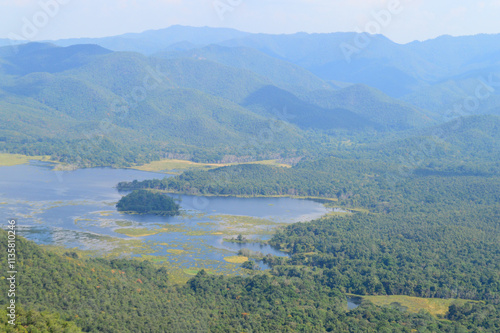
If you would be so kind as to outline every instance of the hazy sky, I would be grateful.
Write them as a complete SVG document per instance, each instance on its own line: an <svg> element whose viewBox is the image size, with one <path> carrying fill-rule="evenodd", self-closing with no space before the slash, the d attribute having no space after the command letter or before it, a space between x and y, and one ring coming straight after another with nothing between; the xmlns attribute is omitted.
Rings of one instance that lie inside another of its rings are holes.
<svg viewBox="0 0 500 333"><path fill-rule="evenodd" d="M100 37L167 27L176 24L196 26L228 27L250 32L280 33L358 31L380 32L395 41L401 43L432 38L443 34L458 35L468 35L480 33L500 33L500 0L342 0L139 0L0 0L0 38L17 36L32 40L40 40L79 37ZM376 13L380 14L377 22Z"/></svg>

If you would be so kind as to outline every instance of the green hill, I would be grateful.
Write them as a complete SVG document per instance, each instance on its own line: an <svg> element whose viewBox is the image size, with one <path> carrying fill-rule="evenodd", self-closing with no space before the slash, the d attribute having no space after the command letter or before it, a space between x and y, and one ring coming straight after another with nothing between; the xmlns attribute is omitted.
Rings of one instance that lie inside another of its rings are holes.
<svg viewBox="0 0 500 333"><path fill-rule="evenodd" d="M220 63L229 66L248 70L267 78L276 86L295 93L320 89L333 89L332 85L320 79L311 73L301 67L270 56L251 48L235 47L233 48L216 45L211 45L201 48L196 48L183 51L160 52L153 56L168 58L185 58L204 59Z"/></svg>
<svg viewBox="0 0 500 333"><path fill-rule="evenodd" d="M410 128L428 123L421 112L369 89L347 88L339 91L317 90L307 94L303 87L314 89L325 86L324 82L296 66L259 54L255 66L242 66L243 59L230 66L207 60L192 58L177 58L171 59L149 58L141 54L109 51L96 46L84 45L63 48L48 44L34 43L19 46L15 59L5 54L2 67L4 80L0 83L0 102L6 107L0 111L2 122L0 148L8 151L27 154L45 153L61 161L86 165L128 165L162 158L168 153L183 154L199 160L220 161L226 155L234 155L252 159L297 155L299 151L316 154L312 139L316 130L359 129L383 130ZM286 81L301 81L300 96L272 85L272 81L283 74L280 85L287 86ZM229 62L230 49L215 47L207 49ZM265 69L276 66L276 72ZM257 50L246 57L252 57ZM283 125L276 126L276 120Z"/></svg>

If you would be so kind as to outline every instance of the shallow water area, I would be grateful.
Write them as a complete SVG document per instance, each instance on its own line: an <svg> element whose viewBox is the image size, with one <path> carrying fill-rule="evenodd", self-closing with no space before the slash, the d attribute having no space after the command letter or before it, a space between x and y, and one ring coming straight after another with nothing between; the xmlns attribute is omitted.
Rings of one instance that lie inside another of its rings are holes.
<svg viewBox="0 0 500 333"><path fill-rule="evenodd" d="M120 257L140 256L168 266L190 276L202 267L214 272L233 273L242 273L241 265L228 262L223 259L235 255L241 248L282 257L286 254L262 243L235 243L224 241L242 234L247 239L268 240L275 228L291 223L318 218L331 211L320 203L309 200L286 198L263 198L201 197L185 195L170 195L180 202L182 215L173 217L164 217L148 215L130 215L119 213L114 206L124 193L119 193L115 187L121 181L127 181L169 177L164 174L126 169L97 168L68 171L53 171L53 164L35 161L27 165L0 167L0 213L5 218L18 218L19 234L40 244L60 246L82 250L93 251L93 255Z"/></svg>

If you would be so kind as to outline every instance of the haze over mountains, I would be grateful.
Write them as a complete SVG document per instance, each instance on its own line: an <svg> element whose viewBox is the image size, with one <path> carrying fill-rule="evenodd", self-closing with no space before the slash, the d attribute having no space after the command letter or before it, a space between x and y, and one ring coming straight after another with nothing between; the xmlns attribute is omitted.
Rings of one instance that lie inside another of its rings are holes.
<svg viewBox="0 0 500 333"><path fill-rule="evenodd" d="M253 34L227 29L174 26L166 29L97 39L76 39L1 47L0 52L0 149L28 153L57 154L60 160L72 161L76 145L95 137L84 161L112 147L120 157L107 162L128 163L157 158L172 152L211 159L228 154L260 137L278 121L283 123L279 131L273 130L272 139L258 146L257 155L263 157L275 154L283 156L294 155L306 145L304 138L340 130L387 133L438 125L458 115L500 115L500 35L483 35L464 37L443 36L429 41L397 44L380 35L367 36L350 33L277 35ZM357 51L346 56L346 45L354 47ZM369 44L360 46L362 38ZM10 42L2 40L0 46Z"/></svg>

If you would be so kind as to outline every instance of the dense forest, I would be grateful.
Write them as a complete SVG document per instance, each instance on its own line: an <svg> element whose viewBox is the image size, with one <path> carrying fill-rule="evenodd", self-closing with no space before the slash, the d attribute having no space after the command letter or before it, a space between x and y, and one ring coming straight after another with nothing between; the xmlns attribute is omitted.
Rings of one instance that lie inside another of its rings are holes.
<svg viewBox="0 0 500 333"><path fill-rule="evenodd" d="M81 257L70 249L63 255L18 236L16 246L18 278L16 326L8 325L5 298L0 299L0 332L412 332L500 332L500 100L498 58L500 36L441 37L432 41L398 44L376 34L362 56L347 63L338 46L361 36L352 33L276 35L252 34L226 29L175 27L166 30L86 41L99 45L70 45L72 41L0 47L0 152L50 156L51 160L79 167L134 167L166 158L231 165L205 170L191 169L172 177L118 183L118 190L130 192L115 205L121 213L179 215L179 204L165 193L217 196L289 196L321 201L328 208L343 208L315 220L281 227L265 242L290 256L253 256L250 250L240 276L223 276L199 269L185 285L174 284L163 265L140 259ZM347 310L345 294L407 296L453 300L445 314L406 311L398 302L380 307L366 299L354 310ZM247 163L261 160L291 161L289 167ZM7 253L7 233L0 229L0 252ZM0 274L0 294L7 295L6 271ZM271 269L253 270L260 259ZM0 266L7 267L7 256L1 255Z"/></svg>
<svg viewBox="0 0 500 333"><path fill-rule="evenodd" d="M316 159L305 159L291 168L249 164L223 167L206 171L187 171L178 176L139 182L120 183L119 188L128 190L142 188L201 195L287 196L322 197L336 200L328 205L346 208L354 213L326 217L310 222L293 224L277 232L268 243L290 253L290 257L263 257L264 261L272 266L271 275L313 281L318 285L358 295L404 295L428 298L450 298L473 299L481 302L473 305L451 307L446 318L465 318L463 313L455 314L457 310L467 312L481 327L478 331L495 332L500 329L500 193L498 129L498 117L470 117L462 120L460 130L450 130L451 123L436 127L432 130L415 132L412 136L391 141L377 147L368 145L333 156ZM422 145L434 141L432 149L423 150ZM441 140L428 133L440 133L447 140ZM469 322L466 330L475 331ZM435 328L430 331L439 331L444 328Z"/></svg>
<svg viewBox="0 0 500 333"><path fill-rule="evenodd" d="M353 311L346 311L345 297L332 281L318 278L320 270L275 264L270 274L258 274L245 277L229 277L209 275L202 270L185 285L174 285L169 283L167 271L146 261L118 259L81 259L74 253L67 253L63 256L52 253L29 241L18 238L19 277L17 304L22 306L17 327L10 327L2 314L1 324L5 332L21 332L26 328L30 332L76 332L80 329L85 332L321 332L413 332L496 332L500 327L499 307L490 301L451 307L445 322L423 312L416 314L404 312L397 308L375 306L367 301ZM2 230L0 243L2 252L6 251L6 232ZM0 292L5 295L6 287L2 282ZM5 267L5 258L1 262Z"/></svg>
<svg viewBox="0 0 500 333"><path fill-rule="evenodd" d="M83 260L70 253L62 257L21 239L19 244L22 272L19 290L19 300L23 308L21 323L38 327L48 326L73 328L73 324L86 332L188 332L228 332L237 331L260 332L466 332L498 332L500 328L500 223L500 181L495 153L498 147L489 145L486 135L478 141L463 134L462 140L474 146L453 150L461 141L443 151L439 147L410 173L398 173L399 160L392 159L401 151L400 145L386 145L383 151L370 152L371 147L363 152L365 159L358 158L359 151L347 152L342 156L306 159L291 168L249 164L224 167L206 171L187 171L176 177L118 184L120 190L135 190L128 196L142 198L139 209L154 208L146 196L167 198L160 191L218 195L296 195L324 197L337 200L328 204L354 210L351 214L324 217L314 221L290 225L278 231L268 243L290 253L290 258L266 256L262 259L272 268L264 272L248 270L248 276L226 277L200 272L185 285L175 285L168 281L168 271L146 261L90 259ZM453 298L476 300L469 303L452 305L446 314L436 318L424 312L417 314L401 310L399 306L378 307L365 300L356 310L346 311L344 293L363 295L404 295L428 298ZM475 158L485 162L475 167L461 163ZM410 150L416 140L407 139ZM247 262L244 267L254 266Z"/></svg>
<svg viewBox="0 0 500 333"><path fill-rule="evenodd" d="M164 194L154 192L146 190L135 190L120 199L116 205L118 211L127 213L148 214L171 216L178 215L180 206L170 197Z"/></svg>

